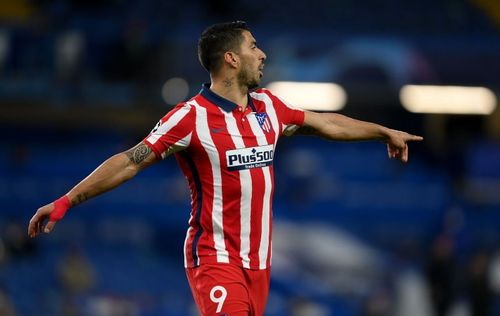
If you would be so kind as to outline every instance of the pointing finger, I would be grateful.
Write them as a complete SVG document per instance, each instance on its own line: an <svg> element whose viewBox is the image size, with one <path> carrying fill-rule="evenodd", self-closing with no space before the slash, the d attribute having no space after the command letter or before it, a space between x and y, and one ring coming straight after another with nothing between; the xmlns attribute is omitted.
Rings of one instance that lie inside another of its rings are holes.
<svg viewBox="0 0 500 316"><path fill-rule="evenodd" d="M422 141L423 139L423 137L421 136L413 135L409 135L409 138L408 136L407 141Z"/></svg>

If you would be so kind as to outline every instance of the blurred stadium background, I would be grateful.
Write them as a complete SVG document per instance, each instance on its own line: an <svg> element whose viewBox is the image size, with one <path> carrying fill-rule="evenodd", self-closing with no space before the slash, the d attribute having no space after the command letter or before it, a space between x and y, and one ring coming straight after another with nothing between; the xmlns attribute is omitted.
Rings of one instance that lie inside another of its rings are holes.
<svg viewBox="0 0 500 316"><path fill-rule="evenodd" d="M209 78L197 61L196 44L200 32L211 23L236 19L247 20L267 57L264 85L277 81L335 83L340 95L339 112L425 136L425 142L410 146L410 162L406 165L387 159L384 145L375 143L329 143L315 138L297 137L282 140L275 164L277 184L274 205L275 230L272 288L266 316L282 316L500 315L500 109L500 4L497 0L265 1L232 0L178 1L145 0L63 1L0 0L0 315L197 316L182 267L182 247L189 211L189 193L173 157L155 165L118 189L72 210L52 234L30 241L26 235L27 222L38 207L60 196L109 156L137 144L174 104L196 93ZM431 108L415 110L401 91L406 85L480 87L485 98L455 92L445 97L447 109L431 102L441 98L423 91Z"/></svg>

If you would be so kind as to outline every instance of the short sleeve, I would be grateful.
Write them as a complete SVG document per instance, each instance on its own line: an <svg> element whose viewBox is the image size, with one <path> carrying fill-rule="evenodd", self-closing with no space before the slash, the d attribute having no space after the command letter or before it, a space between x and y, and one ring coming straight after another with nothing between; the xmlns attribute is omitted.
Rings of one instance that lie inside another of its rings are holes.
<svg viewBox="0 0 500 316"><path fill-rule="evenodd" d="M305 112L302 110L294 107L290 105L285 101L279 97L273 94L269 90L265 90L265 92L271 99L275 108L278 119L281 124L281 131L284 135L289 136L293 134L298 128L304 124Z"/></svg>
<svg viewBox="0 0 500 316"><path fill-rule="evenodd" d="M182 102L169 112L160 120L147 137L143 140L155 153L158 158L164 158L173 153L184 149L188 147L191 141L191 137L195 127L195 112L191 105Z"/></svg>

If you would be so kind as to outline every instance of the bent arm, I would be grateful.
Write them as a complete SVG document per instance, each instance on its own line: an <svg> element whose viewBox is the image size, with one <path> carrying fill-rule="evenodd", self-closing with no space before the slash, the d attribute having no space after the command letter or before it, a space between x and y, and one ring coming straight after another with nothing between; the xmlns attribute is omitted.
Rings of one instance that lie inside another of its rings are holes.
<svg viewBox="0 0 500 316"><path fill-rule="evenodd" d="M143 141L134 147L124 152L114 155L105 161L83 180L74 187L66 194L70 201L72 207L77 205L89 199L112 189L132 178L141 170L157 161L156 155L152 151Z"/></svg>
<svg viewBox="0 0 500 316"><path fill-rule="evenodd" d="M39 208L35 214L30 220L28 228L28 234L31 238L37 236L42 230L46 233L50 233L54 227L57 221L61 219L69 208L77 205L89 199L112 189L116 187L135 176L138 172L159 160L149 147L143 141L134 147L124 152L114 155L108 159L99 166L89 175L69 191L66 195L55 201ZM43 223L48 220L47 224L43 228Z"/></svg>

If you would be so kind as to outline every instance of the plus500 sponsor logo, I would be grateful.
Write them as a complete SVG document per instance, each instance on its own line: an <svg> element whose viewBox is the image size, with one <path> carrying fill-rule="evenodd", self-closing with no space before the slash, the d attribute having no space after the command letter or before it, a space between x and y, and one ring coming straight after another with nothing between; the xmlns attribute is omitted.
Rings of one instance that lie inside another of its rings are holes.
<svg viewBox="0 0 500 316"><path fill-rule="evenodd" d="M273 145L265 145L267 146L262 146L230 150L226 152L226 159L228 170L239 170L255 168L259 168L271 165L273 160L274 152Z"/></svg>

